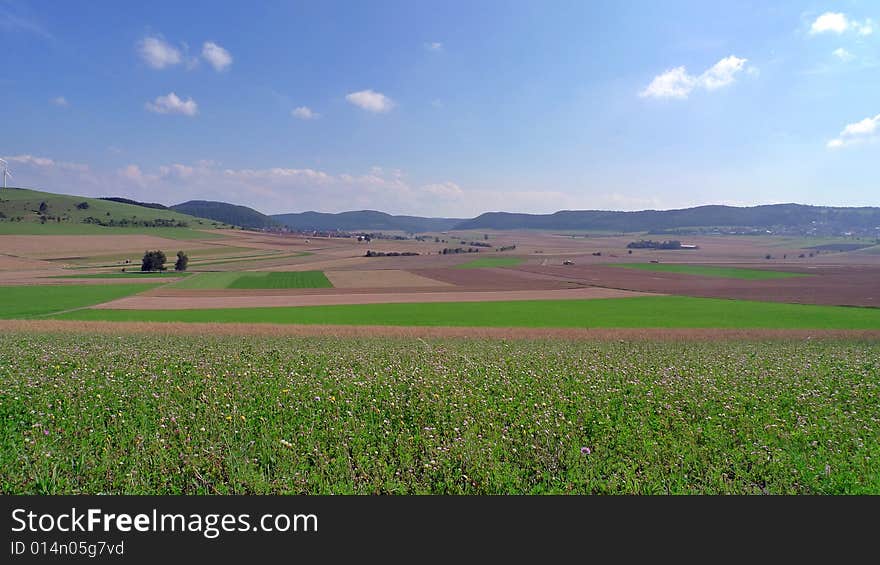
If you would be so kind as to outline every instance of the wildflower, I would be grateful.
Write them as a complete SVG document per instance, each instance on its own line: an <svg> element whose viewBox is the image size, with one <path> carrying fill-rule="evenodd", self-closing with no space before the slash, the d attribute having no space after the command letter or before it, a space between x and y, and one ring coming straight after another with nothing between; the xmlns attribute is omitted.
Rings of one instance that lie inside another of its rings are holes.
<svg viewBox="0 0 880 565"><path fill-rule="evenodd" d="M590 447L585 446L580 448L580 450L583 455L590 455L591 453L592 452Z"/></svg>
<svg viewBox="0 0 880 565"><path fill-rule="evenodd" d="M293 446L290 442L286 441L288 440L280 439L280 443L284 446L288 448L293 448Z"/></svg>

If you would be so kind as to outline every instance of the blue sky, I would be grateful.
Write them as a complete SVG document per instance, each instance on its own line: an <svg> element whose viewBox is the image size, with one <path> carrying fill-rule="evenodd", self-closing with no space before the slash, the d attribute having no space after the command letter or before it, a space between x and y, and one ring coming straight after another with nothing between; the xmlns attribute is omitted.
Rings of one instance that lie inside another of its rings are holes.
<svg viewBox="0 0 880 565"><path fill-rule="evenodd" d="M544 213L564 209L665 209L712 203L743 205L783 202L840 205L879 205L880 115L880 2L765 2L413 1L403 2L89 2L0 0L0 106L3 110L0 154L10 162L15 185L94 196L117 195L170 204L192 199L223 200L274 213L314 210L331 212L365 208L420 215L466 217L493 210Z"/></svg>

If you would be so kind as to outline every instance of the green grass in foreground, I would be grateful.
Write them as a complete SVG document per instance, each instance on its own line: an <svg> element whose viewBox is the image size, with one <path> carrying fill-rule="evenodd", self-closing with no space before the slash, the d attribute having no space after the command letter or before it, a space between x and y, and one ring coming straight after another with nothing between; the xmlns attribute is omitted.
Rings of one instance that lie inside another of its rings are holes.
<svg viewBox="0 0 880 565"><path fill-rule="evenodd" d="M36 317L70 309L90 306L138 293L155 287L155 283L141 283L139 284L73 285L52 285L6 286L0 287L0 319L16 319Z"/></svg>
<svg viewBox="0 0 880 565"><path fill-rule="evenodd" d="M472 261L458 265L454 268L464 269L481 268L506 267L516 266L522 263L523 259L515 257L486 257L484 258L476 259Z"/></svg>
<svg viewBox="0 0 880 565"><path fill-rule="evenodd" d="M420 326L544 327L600 328L604 327L651 328L673 327L680 328L749 328L880 329L880 309L790 304L671 296L609 299L516 301L500 302L375 304L293 307L186 310L81 310L58 316L63 319L124 321L265 323Z"/></svg>
<svg viewBox="0 0 880 565"><path fill-rule="evenodd" d="M188 272L167 271L163 272L145 272L133 271L131 272L112 272L92 274L64 275L48 277L48 278L59 279L147 279L187 277L192 274Z"/></svg>
<svg viewBox="0 0 880 565"><path fill-rule="evenodd" d="M713 277L757 280L801 277L810 276L806 274L779 271L698 265L651 263L630 263L628 264L615 264L611 266L633 269L687 274Z"/></svg>
<svg viewBox="0 0 880 565"><path fill-rule="evenodd" d="M331 284L322 271L303 271L299 272L218 272L200 273L189 279L176 283L173 287L181 289L273 289L296 288L333 288Z"/></svg>
<svg viewBox="0 0 880 565"><path fill-rule="evenodd" d="M0 491L6 494L420 494L534 494L557 493L652 494L880 494L880 343L851 341L688 343L296 338L234 337L45 335L20 333L0 335Z"/></svg>

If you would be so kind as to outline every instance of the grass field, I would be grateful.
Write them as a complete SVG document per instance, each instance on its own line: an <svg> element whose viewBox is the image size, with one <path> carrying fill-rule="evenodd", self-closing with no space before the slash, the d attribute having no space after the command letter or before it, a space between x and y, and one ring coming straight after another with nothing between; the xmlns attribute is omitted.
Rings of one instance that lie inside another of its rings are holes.
<svg viewBox="0 0 880 565"><path fill-rule="evenodd" d="M552 300L497 302L376 304L192 310L80 310L59 316L63 319L123 321L272 323L364 325L425 326L624 328L794 328L817 329L880 329L880 309L774 303L670 296L583 300ZM195 277L183 282L195 281Z"/></svg>
<svg viewBox="0 0 880 565"><path fill-rule="evenodd" d="M524 259L513 257L486 257L484 258L476 259L472 261L458 265L454 268L464 269L481 268L503 267L516 266L522 263Z"/></svg>
<svg viewBox="0 0 880 565"><path fill-rule="evenodd" d="M7 334L0 336L0 486L4 494L319 494L372 493L499 494L549 493L678 494L831 494L880 493L880 344L864 342L687 343L283 338Z"/></svg>
<svg viewBox="0 0 880 565"><path fill-rule="evenodd" d="M0 286L0 318L9 319L31 318L71 309L89 306L135 294L155 287L155 283L132 284L82 285L36 286Z"/></svg>
<svg viewBox="0 0 880 565"><path fill-rule="evenodd" d="M186 280L174 284L174 288L185 289L272 289L295 288L333 288L331 284L322 271L303 271L299 272L222 272L200 273Z"/></svg>
<svg viewBox="0 0 880 565"><path fill-rule="evenodd" d="M678 273L713 277L758 280L811 276L806 274L767 270L697 265L650 263L631 263L629 264L614 264L615 267L653 271Z"/></svg>
<svg viewBox="0 0 880 565"><path fill-rule="evenodd" d="M55 279L149 279L176 278L189 276L193 273L185 272L170 271L160 272L145 272L134 271L130 272L111 272L95 274L64 275L48 277Z"/></svg>

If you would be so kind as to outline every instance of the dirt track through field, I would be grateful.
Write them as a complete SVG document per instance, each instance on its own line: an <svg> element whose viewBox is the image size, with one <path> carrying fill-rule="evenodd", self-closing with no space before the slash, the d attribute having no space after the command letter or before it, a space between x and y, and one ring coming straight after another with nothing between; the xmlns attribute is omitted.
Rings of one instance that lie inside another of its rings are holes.
<svg viewBox="0 0 880 565"><path fill-rule="evenodd" d="M751 329L726 329L626 328L610 329L548 328L423 327L311 325L211 323L104 322L96 321L29 320L0 320L0 330L6 333L18 331L48 333L81 333L115 335L128 334L160 335L249 336L285 337L316 336L347 338L387 337L410 338L542 339L652 341L717 341L732 340L751 341L774 340L814 340L835 339L880 341L880 330Z"/></svg>
<svg viewBox="0 0 880 565"><path fill-rule="evenodd" d="M436 302L476 302L532 300L570 300L645 296L649 294L602 288L583 288L579 289L527 291L445 292L379 293L313 294L251 295L244 291L237 295L209 296L199 296L194 293L186 297L140 295L128 297L94 306L99 309L144 310L166 310L303 306L361 304Z"/></svg>

